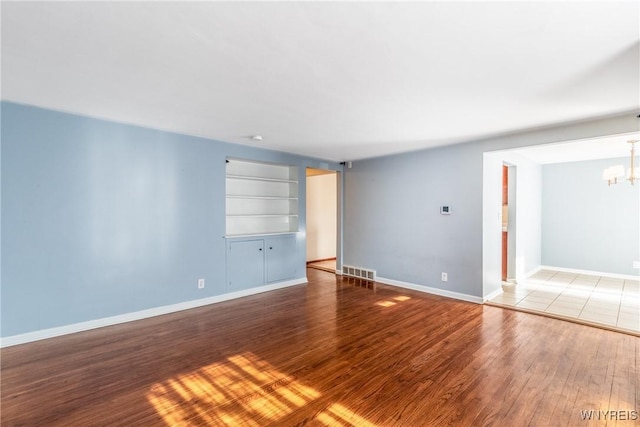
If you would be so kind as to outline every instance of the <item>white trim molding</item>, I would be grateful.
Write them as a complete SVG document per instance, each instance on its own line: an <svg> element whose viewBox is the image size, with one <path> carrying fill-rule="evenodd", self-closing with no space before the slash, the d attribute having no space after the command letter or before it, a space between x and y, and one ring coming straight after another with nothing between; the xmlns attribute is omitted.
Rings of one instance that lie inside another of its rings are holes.
<svg viewBox="0 0 640 427"><path fill-rule="evenodd" d="M379 277L377 277L376 282L417 291L436 295L465 301L478 304L483 304L483 298L466 294L421 285Z"/></svg>
<svg viewBox="0 0 640 427"><path fill-rule="evenodd" d="M12 346L74 333L119 324L181 311L261 293L288 287L307 283L307 277L280 282L254 288L223 294L201 299L183 302L129 313L52 328L1 338L0 339L0 348Z"/></svg>
<svg viewBox="0 0 640 427"><path fill-rule="evenodd" d="M490 294L483 297L483 303L484 303L494 298L503 293L503 290L501 286L500 288L499 288L492 292Z"/></svg>

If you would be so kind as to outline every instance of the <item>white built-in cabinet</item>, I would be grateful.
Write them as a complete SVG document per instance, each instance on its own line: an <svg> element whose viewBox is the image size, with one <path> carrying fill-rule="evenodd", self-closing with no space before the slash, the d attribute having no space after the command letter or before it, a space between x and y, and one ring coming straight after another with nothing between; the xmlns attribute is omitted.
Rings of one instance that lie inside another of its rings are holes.
<svg viewBox="0 0 640 427"><path fill-rule="evenodd" d="M227 239L227 291L230 292L257 287L267 284L295 278L297 273L297 259L296 255L297 249L296 237L292 234L286 235Z"/></svg>
<svg viewBox="0 0 640 427"><path fill-rule="evenodd" d="M295 234L298 230L298 167L289 165L259 162L241 159L229 158L226 164L226 193L227 285L227 291L232 292L284 281L295 278L297 271L297 238Z"/></svg>
<svg viewBox="0 0 640 427"><path fill-rule="evenodd" d="M237 159L228 159L226 165L226 237L298 232L298 170L296 166L268 163Z"/></svg>

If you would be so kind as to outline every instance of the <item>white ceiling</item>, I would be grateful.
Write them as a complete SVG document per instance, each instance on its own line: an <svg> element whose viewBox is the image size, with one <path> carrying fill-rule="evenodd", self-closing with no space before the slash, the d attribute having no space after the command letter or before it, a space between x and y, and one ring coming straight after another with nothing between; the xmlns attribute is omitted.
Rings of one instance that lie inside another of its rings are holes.
<svg viewBox="0 0 640 427"><path fill-rule="evenodd" d="M2 99L145 126L335 160L353 160L459 142L507 132L640 109L639 47L640 33L640 2L96 2L2 2ZM262 134L263 142L251 141L248 136Z"/></svg>

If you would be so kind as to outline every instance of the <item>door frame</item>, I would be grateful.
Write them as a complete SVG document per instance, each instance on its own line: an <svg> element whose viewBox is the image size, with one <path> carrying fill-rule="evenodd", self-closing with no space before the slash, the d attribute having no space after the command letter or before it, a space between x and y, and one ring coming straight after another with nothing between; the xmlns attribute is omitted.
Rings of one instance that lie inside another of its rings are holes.
<svg viewBox="0 0 640 427"><path fill-rule="evenodd" d="M342 171L328 168L312 166L306 166L304 175L305 179L305 229L307 226L307 221L308 213L306 209L307 205L308 190L307 185L307 170L309 169L323 171L327 174L331 174L335 175L336 187L336 231L336 246L335 250L336 266L336 274L340 274L342 270L342 264L343 244L342 240L343 232L343 185L344 175ZM307 248L307 238L305 238L305 262L307 258L306 254Z"/></svg>

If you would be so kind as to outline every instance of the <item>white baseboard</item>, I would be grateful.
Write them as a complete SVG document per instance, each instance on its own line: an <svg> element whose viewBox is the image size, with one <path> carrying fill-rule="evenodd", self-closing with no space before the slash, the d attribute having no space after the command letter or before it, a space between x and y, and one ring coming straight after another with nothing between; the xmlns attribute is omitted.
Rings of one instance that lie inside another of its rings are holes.
<svg viewBox="0 0 640 427"><path fill-rule="evenodd" d="M640 275L629 275L613 273L593 271L587 270L568 268L551 266L541 265L539 270L553 270L555 271L572 273L596 276L602 276L612 278L622 279L629 280L640 280Z"/></svg>
<svg viewBox="0 0 640 427"><path fill-rule="evenodd" d="M263 286L190 301L138 311L110 317L98 319L47 329L12 336L0 338L0 348L12 346L78 332L124 323L204 306L260 293L292 286L307 283L307 277L280 282Z"/></svg>
<svg viewBox="0 0 640 427"><path fill-rule="evenodd" d="M490 294L483 297L483 303L490 300L494 298L503 292L502 285L501 287L490 293Z"/></svg>
<svg viewBox="0 0 640 427"><path fill-rule="evenodd" d="M483 298L466 294L426 286L405 282L380 277L376 277L376 282L413 290L445 297L461 300L478 304L483 304Z"/></svg>

